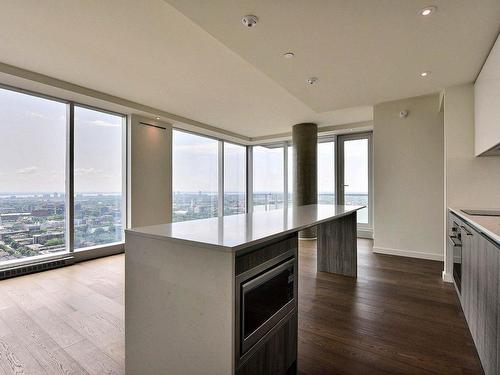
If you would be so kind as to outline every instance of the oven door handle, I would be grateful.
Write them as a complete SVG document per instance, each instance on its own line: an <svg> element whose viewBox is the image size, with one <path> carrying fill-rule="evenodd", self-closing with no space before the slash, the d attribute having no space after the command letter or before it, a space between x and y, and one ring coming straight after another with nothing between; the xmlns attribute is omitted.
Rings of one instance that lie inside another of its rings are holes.
<svg viewBox="0 0 500 375"><path fill-rule="evenodd" d="M264 283L283 271L284 270L289 268L293 268L295 265L295 257L289 260L274 267L260 275L254 278L249 281L242 284L242 290L244 293L249 291Z"/></svg>

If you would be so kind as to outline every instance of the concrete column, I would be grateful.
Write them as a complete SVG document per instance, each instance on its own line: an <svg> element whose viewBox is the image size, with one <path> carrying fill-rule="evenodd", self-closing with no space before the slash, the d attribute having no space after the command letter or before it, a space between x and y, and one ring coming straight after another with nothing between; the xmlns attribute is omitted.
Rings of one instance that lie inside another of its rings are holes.
<svg viewBox="0 0 500 375"><path fill-rule="evenodd" d="M317 125L313 123L302 123L293 126L292 134L293 154L293 207L317 203ZM309 228L298 233L300 238L308 239L312 239L316 237L316 228Z"/></svg>

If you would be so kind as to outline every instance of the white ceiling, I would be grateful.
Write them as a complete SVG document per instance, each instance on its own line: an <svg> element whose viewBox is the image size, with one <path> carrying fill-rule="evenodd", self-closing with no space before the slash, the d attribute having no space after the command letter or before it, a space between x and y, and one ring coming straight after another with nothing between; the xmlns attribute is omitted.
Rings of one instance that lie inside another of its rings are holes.
<svg viewBox="0 0 500 375"><path fill-rule="evenodd" d="M417 9L430 4L417 0L354 0L348 1L292 0L254 1L210 0L169 1L172 6L161 0L51 1L3 1L0 16L0 61L6 63L130 100L250 137L288 132L293 123L314 121L323 126L371 120L372 105L379 102L438 91L442 88L474 79L500 29L500 0L469 1L465 0L433 1L439 11L428 19L416 16ZM240 22L241 16L256 13L261 21L254 29L245 29ZM318 85L308 86L304 82L311 74L319 77ZM295 59L285 60L281 54L289 50L296 52ZM417 75L422 70L433 71L428 79L422 80Z"/></svg>

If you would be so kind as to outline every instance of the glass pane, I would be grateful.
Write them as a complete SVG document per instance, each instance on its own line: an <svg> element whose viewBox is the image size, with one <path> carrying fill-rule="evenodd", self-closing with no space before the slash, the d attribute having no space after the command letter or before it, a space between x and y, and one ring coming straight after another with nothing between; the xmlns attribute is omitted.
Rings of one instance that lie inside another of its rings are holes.
<svg viewBox="0 0 500 375"><path fill-rule="evenodd" d="M90 247L123 241L123 226L125 215L123 188L123 117L80 107L75 107L74 148L74 188L75 194L74 219L75 249Z"/></svg>
<svg viewBox="0 0 500 375"><path fill-rule="evenodd" d="M293 299L294 284L293 280L294 270L291 268L284 270L269 280L246 292L244 290L243 322L244 330L243 328L244 338L246 338L256 330L289 302ZM243 288L246 288L244 283Z"/></svg>
<svg viewBox="0 0 500 375"><path fill-rule="evenodd" d="M366 205L367 207L357 212L357 222L363 224L368 224L368 189L369 185L368 180L368 139L359 139L355 140L346 140L344 143L344 163L345 167L344 172L345 194L345 205Z"/></svg>
<svg viewBox="0 0 500 375"><path fill-rule="evenodd" d="M61 252L65 251L65 164L66 142L66 104L11 91L0 89L0 261L6 262L24 258Z"/></svg>
<svg viewBox="0 0 500 375"><path fill-rule="evenodd" d="M335 144L332 140L331 142L323 142L318 144L318 204L335 204Z"/></svg>
<svg viewBox="0 0 500 375"><path fill-rule="evenodd" d="M218 141L213 139L175 130L173 132L173 221L175 222L213 217L218 216Z"/></svg>
<svg viewBox="0 0 500 375"><path fill-rule="evenodd" d="M224 215L229 215L242 213L246 213L246 147L229 143L224 143Z"/></svg>
<svg viewBox="0 0 500 375"><path fill-rule="evenodd" d="M284 170L284 152L283 147L270 148L262 146L255 146L253 149L253 208L255 211L264 210L270 210L283 208Z"/></svg>
<svg viewBox="0 0 500 375"><path fill-rule="evenodd" d="M293 148L292 146L288 146L288 163L287 167L288 181L288 207L292 206L293 200Z"/></svg>

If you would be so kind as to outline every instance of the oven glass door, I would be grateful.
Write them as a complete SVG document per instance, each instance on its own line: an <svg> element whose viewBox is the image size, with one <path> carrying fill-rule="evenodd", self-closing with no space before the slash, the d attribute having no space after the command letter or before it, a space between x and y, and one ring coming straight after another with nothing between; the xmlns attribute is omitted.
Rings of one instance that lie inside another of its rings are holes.
<svg viewBox="0 0 500 375"><path fill-rule="evenodd" d="M241 288L242 296L241 305L242 319L242 331L243 351L255 343L281 319L287 312L292 310L294 306L295 260L293 259L283 263L248 281L242 284Z"/></svg>

